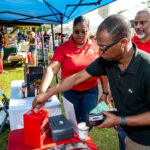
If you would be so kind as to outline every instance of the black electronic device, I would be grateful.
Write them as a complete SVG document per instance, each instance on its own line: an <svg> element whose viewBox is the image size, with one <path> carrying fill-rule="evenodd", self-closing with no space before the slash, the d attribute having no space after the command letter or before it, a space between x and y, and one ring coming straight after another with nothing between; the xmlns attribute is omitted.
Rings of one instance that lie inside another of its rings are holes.
<svg viewBox="0 0 150 150"><path fill-rule="evenodd" d="M72 124L63 116L65 115L56 115L58 116L49 117L49 127L50 135L52 142L55 142L65 140L73 137L73 129Z"/></svg>
<svg viewBox="0 0 150 150"><path fill-rule="evenodd" d="M29 69L29 74L43 74L43 67L41 66L30 66Z"/></svg>
<svg viewBox="0 0 150 150"><path fill-rule="evenodd" d="M39 88L39 86L41 82L43 74L27 74L27 97L32 97L36 96L35 93L35 88Z"/></svg>
<svg viewBox="0 0 150 150"><path fill-rule="evenodd" d="M96 126L102 123L106 118L107 117L103 114L88 114L87 117L86 124L89 128L90 127Z"/></svg>
<svg viewBox="0 0 150 150"><path fill-rule="evenodd" d="M43 74L43 67L41 66L32 66L30 67L26 64L24 68L24 80L27 85L27 97L33 97L37 95L38 93L42 78Z"/></svg>
<svg viewBox="0 0 150 150"><path fill-rule="evenodd" d="M87 115L86 125L90 127L96 126L101 124L104 120L105 122L106 116L105 115L101 113L102 114L98 114L90 113ZM107 111L110 113L114 114L118 116L120 116L118 112L119 111Z"/></svg>

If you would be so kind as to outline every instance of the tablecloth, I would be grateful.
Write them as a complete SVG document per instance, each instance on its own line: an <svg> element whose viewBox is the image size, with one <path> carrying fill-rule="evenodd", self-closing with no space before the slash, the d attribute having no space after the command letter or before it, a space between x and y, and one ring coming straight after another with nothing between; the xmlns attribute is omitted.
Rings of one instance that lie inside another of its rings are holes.
<svg viewBox="0 0 150 150"><path fill-rule="evenodd" d="M24 145L24 130L22 129L16 129L18 130L11 131L9 134L8 145L8 149L6 150L43 150L47 148L49 148L56 145L65 144L75 142L81 142L77 136L73 138L66 140L54 143L51 142L50 137L47 141L42 148L34 148ZM88 147L92 149L90 150L98 150L98 149L93 142L91 137L90 135L86 141L85 141Z"/></svg>
<svg viewBox="0 0 150 150"><path fill-rule="evenodd" d="M32 108L32 102L34 99L34 97L30 97L26 98L23 99L21 96L21 86L24 81L22 80L16 80L11 82L11 90L9 106L9 112L10 124L10 128L11 130L20 129L24 127L23 124L23 114L25 113ZM56 96L53 96L50 98L51 102L47 102L44 107L45 108L50 110L50 116L60 115L61 113L61 106L60 102Z"/></svg>

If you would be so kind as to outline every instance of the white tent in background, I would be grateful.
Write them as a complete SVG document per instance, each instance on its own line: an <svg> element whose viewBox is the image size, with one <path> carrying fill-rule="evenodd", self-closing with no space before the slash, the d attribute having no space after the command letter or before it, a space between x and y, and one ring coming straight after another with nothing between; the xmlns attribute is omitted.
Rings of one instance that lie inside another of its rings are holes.
<svg viewBox="0 0 150 150"><path fill-rule="evenodd" d="M65 24L63 24L63 33L69 33L70 36L72 32L73 22L74 21L71 21ZM60 33L61 31L61 24L60 24L54 28L55 33Z"/></svg>
<svg viewBox="0 0 150 150"><path fill-rule="evenodd" d="M145 4L141 4L141 5L134 6L134 7L127 10L121 13L121 15L125 16L128 20L134 20L136 13L140 10L146 8L146 5Z"/></svg>
<svg viewBox="0 0 150 150"><path fill-rule="evenodd" d="M85 17L89 19L90 25L90 34L95 34L97 30L97 29L100 24L104 19L98 14L98 9L95 10L84 15Z"/></svg>
<svg viewBox="0 0 150 150"><path fill-rule="evenodd" d="M98 13L98 9L95 10L84 15L82 16L85 16L88 20L89 18L90 24L90 34L95 34L97 30L97 28L99 25L103 20L103 19ZM63 24L63 33L67 33L71 34L72 33L73 25L73 21L68 22L70 23ZM61 32L61 25L59 25L55 27L55 32Z"/></svg>

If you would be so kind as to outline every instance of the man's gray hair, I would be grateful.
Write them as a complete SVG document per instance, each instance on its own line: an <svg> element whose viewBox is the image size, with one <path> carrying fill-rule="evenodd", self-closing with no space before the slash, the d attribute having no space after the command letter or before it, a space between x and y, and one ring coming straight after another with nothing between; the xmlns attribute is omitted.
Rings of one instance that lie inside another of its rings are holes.
<svg viewBox="0 0 150 150"><path fill-rule="evenodd" d="M110 35L112 39L113 40L117 40L123 38L127 38L129 41L131 38L131 24L127 18L121 15L117 14L113 15L112 15L106 18L99 26L97 32L97 34L102 31L106 30Z"/></svg>
<svg viewBox="0 0 150 150"><path fill-rule="evenodd" d="M137 16L143 13L147 13L149 16L150 18L150 8L147 8L143 9L137 12L136 15Z"/></svg>

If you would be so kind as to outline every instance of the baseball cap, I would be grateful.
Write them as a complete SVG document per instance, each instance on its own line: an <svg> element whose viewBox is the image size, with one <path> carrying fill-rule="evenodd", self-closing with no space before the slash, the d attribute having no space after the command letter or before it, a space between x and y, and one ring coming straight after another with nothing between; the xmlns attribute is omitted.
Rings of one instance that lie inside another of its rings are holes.
<svg viewBox="0 0 150 150"><path fill-rule="evenodd" d="M68 32L67 34L66 32L65 35L69 36Z"/></svg>

